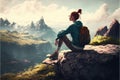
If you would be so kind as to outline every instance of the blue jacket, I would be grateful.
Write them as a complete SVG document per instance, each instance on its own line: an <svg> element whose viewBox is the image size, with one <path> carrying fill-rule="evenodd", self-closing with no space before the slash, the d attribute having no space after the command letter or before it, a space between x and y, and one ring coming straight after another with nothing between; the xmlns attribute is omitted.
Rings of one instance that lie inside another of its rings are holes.
<svg viewBox="0 0 120 80"><path fill-rule="evenodd" d="M81 21L76 21L71 25L67 28L67 29L62 31L58 33L57 38L58 39L61 37L66 35L67 34L71 34L72 40L72 44L78 47L84 47L80 45L80 29L83 25Z"/></svg>

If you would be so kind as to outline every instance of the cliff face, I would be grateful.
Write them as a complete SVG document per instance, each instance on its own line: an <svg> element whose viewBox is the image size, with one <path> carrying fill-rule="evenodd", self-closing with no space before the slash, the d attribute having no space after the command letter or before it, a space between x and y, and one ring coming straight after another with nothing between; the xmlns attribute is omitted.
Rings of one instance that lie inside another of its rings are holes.
<svg viewBox="0 0 120 80"><path fill-rule="evenodd" d="M104 45L94 46L89 45L85 47L84 51L78 52L64 51L59 54L59 61L58 66L61 73L64 77L65 79L70 80L118 80L119 78L119 56L120 46L116 45L113 45L110 44L103 46Z"/></svg>

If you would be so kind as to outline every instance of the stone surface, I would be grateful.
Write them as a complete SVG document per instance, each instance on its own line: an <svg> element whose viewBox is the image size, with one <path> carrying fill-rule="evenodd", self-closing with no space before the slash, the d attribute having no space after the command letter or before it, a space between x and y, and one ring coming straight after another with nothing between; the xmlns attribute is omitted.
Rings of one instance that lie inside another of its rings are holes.
<svg viewBox="0 0 120 80"><path fill-rule="evenodd" d="M44 59L42 63L44 64L48 64L53 65L57 63L59 61L57 60L51 60L50 58L46 58L45 61Z"/></svg>
<svg viewBox="0 0 120 80"><path fill-rule="evenodd" d="M85 50L93 50L99 53L100 54L115 54L119 52L120 50L120 46L111 44L106 44L108 45L99 45L95 46L91 45L86 45L84 49Z"/></svg>
<svg viewBox="0 0 120 80"><path fill-rule="evenodd" d="M108 30L107 26L105 26L97 30L96 35L95 33L95 37L97 35L105 36L104 35L107 31Z"/></svg>
<svg viewBox="0 0 120 80"><path fill-rule="evenodd" d="M95 46L89 45L85 46L84 50L80 52L72 52L69 50L60 52L58 59L59 60L58 63L58 67L61 73L66 80L118 80L119 78L119 56L120 46L118 45L109 44L107 45L103 45Z"/></svg>
<svg viewBox="0 0 120 80"><path fill-rule="evenodd" d="M111 24L109 30L103 35L106 36L111 37L119 39L120 37L119 33L120 29L120 25L118 21L117 20L113 20Z"/></svg>

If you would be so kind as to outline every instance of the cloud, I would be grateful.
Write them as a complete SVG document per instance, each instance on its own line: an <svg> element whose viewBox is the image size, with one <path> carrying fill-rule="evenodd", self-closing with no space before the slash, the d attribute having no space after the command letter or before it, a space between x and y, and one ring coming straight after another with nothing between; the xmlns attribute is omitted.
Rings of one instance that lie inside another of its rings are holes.
<svg viewBox="0 0 120 80"><path fill-rule="evenodd" d="M5 13L6 10L9 9L10 6L15 4L16 3L20 1L17 0L0 0L0 11L1 13Z"/></svg>
<svg viewBox="0 0 120 80"><path fill-rule="evenodd" d="M118 8L118 10L117 8L109 18L114 18L120 21L120 8Z"/></svg>
<svg viewBox="0 0 120 80"><path fill-rule="evenodd" d="M0 17L8 18L9 20L17 22L17 23L22 25L26 25L26 23L30 23L31 21L35 21L35 22L39 20L42 17L40 16L44 16L45 20L48 24L49 25L55 27L59 24L62 26L66 25L66 23L69 23L68 19L68 15L70 11L71 13L72 9L67 9L69 8L62 6L58 6L57 4L53 4L55 3L46 6L41 3L40 1L36 0L27 0L23 2L23 3L12 6L9 8L3 10L5 10L4 13L0 13L1 16ZM7 0L6 3L7 5Z"/></svg>
<svg viewBox="0 0 120 80"><path fill-rule="evenodd" d="M76 11L73 9L71 9L65 6L61 6L53 3L48 5L43 5L43 3L39 0L25 0L22 2L18 2L18 0L0 0L3 3L0 3L0 17L7 18L11 21L13 21L21 25L26 25L30 23L32 21L36 22L37 21L43 16L45 18L45 22L50 26L54 28L57 28L58 30L67 28L71 23L69 20L69 16L68 16L72 11ZM81 15L81 19L84 25L88 26L91 32L91 34L94 34L97 29L101 26L109 25L111 23L110 21L115 18L120 21L120 17L119 12L120 14L120 8L116 9L113 13L109 13L109 9L108 4L104 3L94 12L88 12L83 10L83 14ZM18 4L15 4L16 3ZM15 5L12 5L13 4Z"/></svg>
<svg viewBox="0 0 120 80"><path fill-rule="evenodd" d="M104 26L108 26L108 28L113 19L118 19L116 20L120 21L120 17L119 12L120 14L120 8L116 9L113 13L109 13L109 9L108 4L105 3L103 4L94 12L84 12L86 13L82 15L82 20L84 24L84 25L88 26L91 32L92 36L94 35L97 29Z"/></svg>
<svg viewBox="0 0 120 80"><path fill-rule="evenodd" d="M6 8L7 7L3 5L8 5L8 0L0 0L0 12L4 12Z"/></svg>

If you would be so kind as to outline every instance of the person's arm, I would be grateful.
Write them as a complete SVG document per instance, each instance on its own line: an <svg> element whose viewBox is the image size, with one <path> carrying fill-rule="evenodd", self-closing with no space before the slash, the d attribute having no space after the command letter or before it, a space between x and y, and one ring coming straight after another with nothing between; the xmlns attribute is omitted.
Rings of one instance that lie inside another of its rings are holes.
<svg viewBox="0 0 120 80"><path fill-rule="evenodd" d="M60 31L57 36L56 40L64 36L69 33L71 33L71 29L72 31L71 27L72 29L72 25L70 26L65 30Z"/></svg>

